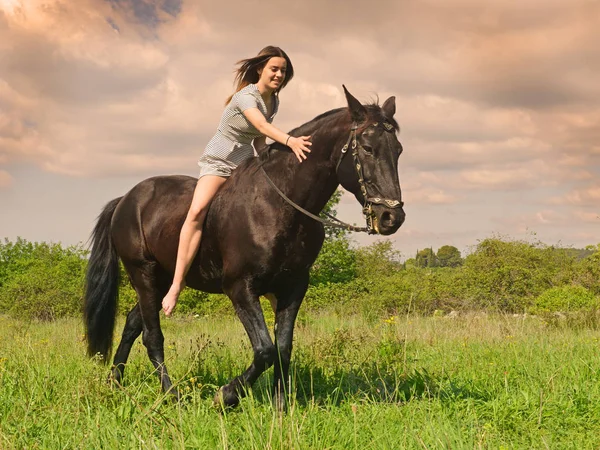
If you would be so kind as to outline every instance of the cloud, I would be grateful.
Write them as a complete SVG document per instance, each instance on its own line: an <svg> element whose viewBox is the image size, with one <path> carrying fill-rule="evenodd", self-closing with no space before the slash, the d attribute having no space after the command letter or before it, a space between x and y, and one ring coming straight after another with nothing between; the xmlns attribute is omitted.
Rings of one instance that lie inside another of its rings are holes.
<svg viewBox="0 0 600 450"><path fill-rule="evenodd" d="M462 0L384 1L367 8L357 0L291 2L278 0L260 11L260 20L249 19L255 11L243 2L198 2L191 0L4 0L0 12L0 168L5 188L19 165L32 165L46 172L95 180L111 176L140 178L161 173L197 173L196 161L218 125L225 98L232 92L234 63L270 44L280 45L292 57L297 76L281 95L282 107L275 124L283 130L294 128L324 111L345 105L341 83L363 101L395 95L404 153L400 159L402 190L410 212L406 226L398 233L404 245L419 245L429 239L473 240L473 229L461 235L457 224L466 218L484 236L499 223L507 232L529 224L568 235L556 214L574 218L578 226L593 227L600 168L600 86L596 81L600 60L597 32L600 22L600 5L597 1L527 0L520 2ZM519 209L505 213L519 223L498 222L496 209L507 210L506 205ZM440 235L439 224L447 219L456 226ZM419 226L422 233L405 234Z"/></svg>
<svg viewBox="0 0 600 450"><path fill-rule="evenodd" d="M424 204L451 204L457 202L457 196L448 193L441 189L426 188L415 191L412 191L403 198L415 205Z"/></svg>
<svg viewBox="0 0 600 450"><path fill-rule="evenodd" d="M491 170L485 169L463 171L460 176L464 182L472 186L476 186L482 188L501 188L502 190L509 189L521 189L531 185L534 180L534 174L525 168L516 168L514 169Z"/></svg>
<svg viewBox="0 0 600 450"><path fill-rule="evenodd" d="M496 221L504 226L523 232L527 230L535 229L539 230L553 228L551 229L562 228L576 230L589 224L594 225L600 225L600 210L595 212L580 210L576 210L571 213L566 213L565 209L547 209L514 215L509 217L505 216L496 218Z"/></svg>
<svg viewBox="0 0 600 450"><path fill-rule="evenodd" d="M132 19L153 28L177 16L181 12L182 6L182 0L105 0L116 10L123 11Z"/></svg>
<svg viewBox="0 0 600 450"><path fill-rule="evenodd" d="M0 189L8 187L12 184L13 180L12 176L7 172L3 170L0 170Z"/></svg>
<svg viewBox="0 0 600 450"><path fill-rule="evenodd" d="M595 224L600 225L600 208L597 212L577 211L575 212L575 216L581 221Z"/></svg>
<svg viewBox="0 0 600 450"><path fill-rule="evenodd" d="M412 206L426 204L439 205L456 203L459 199L459 197L451 193L452 189L447 189L444 178L436 173L428 172L410 172L401 178L401 186L403 194L403 200Z"/></svg>
<svg viewBox="0 0 600 450"><path fill-rule="evenodd" d="M586 206L595 207L600 209L600 183L596 182L596 183L577 189L571 191L565 195L560 197L555 197L551 199L551 202L555 204L570 204L580 206Z"/></svg>

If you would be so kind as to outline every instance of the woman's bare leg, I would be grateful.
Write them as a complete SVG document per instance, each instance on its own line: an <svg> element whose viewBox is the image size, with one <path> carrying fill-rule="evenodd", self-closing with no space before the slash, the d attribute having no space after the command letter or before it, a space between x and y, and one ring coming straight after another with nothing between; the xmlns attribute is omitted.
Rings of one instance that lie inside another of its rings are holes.
<svg viewBox="0 0 600 450"><path fill-rule="evenodd" d="M194 258L199 248L201 239L203 225L206 214L207 208L215 194L226 180L226 178L213 175L207 175L200 178L197 183L194 193L191 205L180 233L176 265L173 282L167 294L162 301L162 306L166 315L169 316L174 309L181 291L185 286L185 277Z"/></svg>

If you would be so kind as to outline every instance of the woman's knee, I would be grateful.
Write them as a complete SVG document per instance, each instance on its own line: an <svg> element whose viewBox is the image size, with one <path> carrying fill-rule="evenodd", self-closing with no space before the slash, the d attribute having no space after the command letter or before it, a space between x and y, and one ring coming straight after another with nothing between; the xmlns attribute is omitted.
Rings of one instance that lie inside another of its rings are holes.
<svg viewBox="0 0 600 450"><path fill-rule="evenodd" d="M217 192L225 180L221 177L215 177L206 177L203 179L199 180L195 190L193 199L188 214L188 220L202 223L206 215L210 203Z"/></svg>
<svg viewBox="0 0 600 450"><path fill-rule="evenodd" d="M203 204L192 204L188 212L187 220L190 221L203 223L208 208L208 204L201 203Z"/></svg>

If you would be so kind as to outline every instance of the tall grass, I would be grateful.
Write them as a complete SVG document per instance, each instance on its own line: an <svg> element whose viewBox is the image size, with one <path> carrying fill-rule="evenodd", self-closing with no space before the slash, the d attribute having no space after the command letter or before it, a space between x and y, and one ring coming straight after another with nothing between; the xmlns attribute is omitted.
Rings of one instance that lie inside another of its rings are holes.
<svg viewBox="0 0 600 450"><path fill-rule="evenodd" d="M122 388L106 383L107 368L85 358L82 326L78 320L66 319L50 323L26 322L0 316L0 448L214 448L300 449L346 448L454 448L598 448L600 424L600 332L573 322L551 325L535 317L468 315L455 318L404 316L368 320L361 316L342 316L331 313L311 313L302 315L295 336L289 412L281 416L270 405L271 371L264 375L237 409L221 412L211 405L216 388L241 372L250 361L251 349L239 321L229 317L164 320L167 365L184 398L179 404L162 394L141 342L135 344Z"/></svg>

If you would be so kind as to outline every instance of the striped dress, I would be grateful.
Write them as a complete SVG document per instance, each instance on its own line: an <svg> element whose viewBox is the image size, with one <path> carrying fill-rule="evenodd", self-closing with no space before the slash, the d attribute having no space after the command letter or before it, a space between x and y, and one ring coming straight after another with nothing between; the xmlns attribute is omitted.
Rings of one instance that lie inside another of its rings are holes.
<svg viewBox="0 0 600 450"><path fill-rule="evenodd" d="M269 118L266 105L256 85L250 84L233 95L232 99L224 111L216 133L207 145L198 162L200 169L199 178L206 175L216 175L224 177L229 177L231 173L240 163L254 155L254 149L251 142L257 138L263 136L247 119L242 112L251 108L258 108L270 124L278 110L279 103L278 96L274 95L273 111Z"/></svg>

